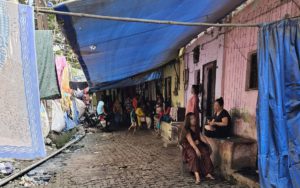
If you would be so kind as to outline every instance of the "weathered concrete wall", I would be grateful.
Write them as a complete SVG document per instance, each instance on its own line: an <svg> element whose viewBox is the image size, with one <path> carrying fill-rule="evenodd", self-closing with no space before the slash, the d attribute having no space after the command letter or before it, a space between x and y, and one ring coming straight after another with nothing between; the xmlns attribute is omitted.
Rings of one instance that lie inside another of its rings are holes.
<svg viewBox="0 0 300 188"><path fill-rule="evenodd" d="M174 64L168 65L163 68L163 86L164 86L162 90L164 96L165 96L164 92L165 92L164 84L165 78L170 77L171 77L171 88L172 96L171 94L172 100L172 106L175 107L184 107L184 82L183 78L184 74L184 61L180 58L179 57L180 60L175 64L175 68L174 69ZM178 83L178 90L177 95L174 94L176 83ZM179 78L177 78L176 72L178 73ZM175 70L176 67L176 71Z"/></svg>
<svg viewBox="0 0 300 188"><path fill-rule="evenodd" d="M236 28L234 29L228 29L225 31L224 48L224 92L225 108L229 110L235 108L242 111L244 120L238 120L235 127L235 133L242 136L256 139L256 131L255 116L257 96L258 94L257 90L246 90L246 85L247 65L249 53L257 50L258 30L257 28ZM271 0L256 0L250 4L244 9L232 18L232 23L257 23L268 22L283 19L287 13L292 17L300 14L300 11L293 1ZM295 0L299 4L300 6L300 0Z"/></svg>
<svg viewBox="0 0 300 188"><path fill-rule="evenodd" d="M215 95L217 98L221 96L222 82L222 78L223 70L222 72L223 62L223 46L224 38L223 31L215 28L210 32L199 37L190 42L186 47L185 58L184 57L185 63L185 68L189 68L189 80L187 89L185 92L185 105L191 96L191 89L192 85L196 84L197 71L200 70L200 79L202 83L202 77L203 71L202 69L205 64L215 61L217 61L217 68L216 85L215 87L216 93ZM200 57L198 63L194 64L193 57L193 49L200 44Z"/></svg>

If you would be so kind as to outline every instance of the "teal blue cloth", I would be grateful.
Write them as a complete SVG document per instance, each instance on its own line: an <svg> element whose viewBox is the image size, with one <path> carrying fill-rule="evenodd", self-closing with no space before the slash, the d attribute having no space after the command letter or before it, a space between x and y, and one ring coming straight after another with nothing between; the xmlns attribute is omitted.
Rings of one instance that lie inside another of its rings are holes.
<svg viewBox="0 0 300 188"><path fill-rule="evenodd" d="M48 30L36 30L35 35L36 48L37 60L38 70L39 82L40 98L43 99L53 99L60 98L60 92L58 84L58 81L55 68L55 64L53 50L53 40L52 31Z"/></svg>

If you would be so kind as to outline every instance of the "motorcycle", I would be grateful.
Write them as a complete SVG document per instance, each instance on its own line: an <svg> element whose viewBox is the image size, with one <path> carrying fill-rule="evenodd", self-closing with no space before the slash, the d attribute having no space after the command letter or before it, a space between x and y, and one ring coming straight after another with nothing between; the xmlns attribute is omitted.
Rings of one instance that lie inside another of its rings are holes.
<svg viewBox="0 0 300 188"><path fill-rule="evenodd" d="M91 112L88 110L86 110L84 114L80 120L82 124L84 124L86 126L90 127L94 127L98 126L100 122L99 121L98 117L97 117L96 113Z"/></svg>
<svg viewBox="0 0 300 188"><path fill-rule="evenodd" d="M104 113L99 115L98 116L96 112L91 112L88 110L86 110L84 114L80 119L81 123L88 127L95 127L99 128L104 131L106 132L110 132L114 130L112 128L113 124L113 115L111 114Z"/></svg>
<svg viewBox="0 0 300 188"><path fill-rule="evenodd" d="M98 116L99 125L102 130L106 132L110 132L114 130L112 130L113 120L112 115L108 114L102 114Z"/></svg>

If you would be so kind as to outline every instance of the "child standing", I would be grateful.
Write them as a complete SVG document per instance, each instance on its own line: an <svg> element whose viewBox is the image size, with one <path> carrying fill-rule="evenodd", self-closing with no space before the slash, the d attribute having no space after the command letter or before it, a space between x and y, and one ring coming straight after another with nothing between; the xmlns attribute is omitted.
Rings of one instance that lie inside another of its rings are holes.
<svg viewBox="0 0 300 188"><path fill-rule="evenodd" d="M129 111L127 112L130 112L131 125L128 129L128 133L131 129L135 130L133 132L133 135L136 131L137 127L137 117L135 111L135 109L131 107L130 106L127 110Z"/></svg>

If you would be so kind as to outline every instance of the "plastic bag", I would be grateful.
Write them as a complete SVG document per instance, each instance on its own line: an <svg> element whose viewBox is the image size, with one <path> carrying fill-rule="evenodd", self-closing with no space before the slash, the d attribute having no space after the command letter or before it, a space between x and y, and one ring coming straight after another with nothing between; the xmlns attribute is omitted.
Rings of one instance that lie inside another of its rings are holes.
<svg viewBox="0 0 300 188"><path fill-rule="evenodd" d="M60 132L64 129L66 125L64 117L64 114L61 107L60 103L58 101L54 101L53 99L52 104L52 123L51 130L55 131L56 132Z"/></svg>
<svg viewBox="0 0 300 188"><path fill-rule="evenodd" d="M84 113L86 109L86 105L85 104L82 100L76 99L75 100L76 104L78 112L79 112L79 118L82 117L82 116Z"/></svg>
<svg viewBox="0 0 300 188"><path fill-rule="evenodd" d="M76 123L70 118L66 112L64 114L64 118L66 123L66 127L65 127L64 131L67 131L72 129L76 127Z"/></svg>

